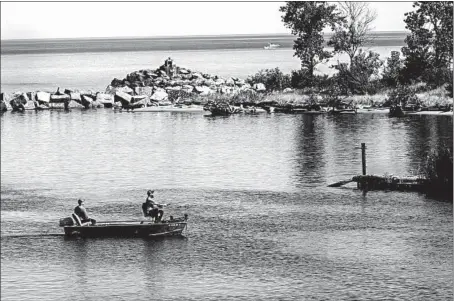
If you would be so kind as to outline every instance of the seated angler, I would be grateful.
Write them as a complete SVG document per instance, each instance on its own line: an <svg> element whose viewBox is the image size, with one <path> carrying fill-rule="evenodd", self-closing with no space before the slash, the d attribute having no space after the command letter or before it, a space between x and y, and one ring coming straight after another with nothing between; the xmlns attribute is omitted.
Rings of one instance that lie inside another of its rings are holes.
<svg viewBox="0 0 454 301"><path fill-rule="evenodd" d="M93 225L97 224L96 223L96 220L93 219L88 217L88 214L86 210L83 206L84 202L83 200L79 199L78 202L78 206L76 206L74 210L74 214L78 216L82 224L85 223L89 222Z"/></svg>
<svg viewBox="0 0 454 301"><path fill-rule="evenodd" d="M146 201L142 205L142 210L145 217L150 217L155 221L157 222L161 220L164 213L162 209L161 208L167 204L159 204L154 201L154 194L153 196L154 191L150 190L147 193L147 197Z"/></svg>

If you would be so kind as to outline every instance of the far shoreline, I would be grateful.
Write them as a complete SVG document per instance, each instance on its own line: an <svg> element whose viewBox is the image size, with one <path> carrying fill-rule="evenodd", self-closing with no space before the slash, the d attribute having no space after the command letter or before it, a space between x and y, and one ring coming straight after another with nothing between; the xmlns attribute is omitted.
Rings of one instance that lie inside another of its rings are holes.
<svg viewBox="0 0 454 301"><path fill-rule="evenodd" d="M1 40L1 44L0 51L2 56L9 55L46 54L71 53L81 53L124 52L149 51L180 51L203 50L261 49L271 42L281 45L280 49L292 49L295 37L290 34L264 34L262 35L230 35L208 36L142 37L128 37L124 38L118 37L85 38L57 39L19 39ZM363 46L372 47L401 47L405 46L404 39L408 33L399 31L400 32L374 32L372 35L373 41ZM326 33L325 40L326 42L331 35Z"/></svg>

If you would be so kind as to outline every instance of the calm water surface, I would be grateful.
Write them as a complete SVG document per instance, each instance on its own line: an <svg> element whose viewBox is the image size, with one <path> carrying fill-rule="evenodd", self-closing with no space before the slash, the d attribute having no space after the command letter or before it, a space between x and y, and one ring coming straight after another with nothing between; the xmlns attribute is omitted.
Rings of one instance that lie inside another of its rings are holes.
<svg viewBox="0 0 454 301"><path fill-rule="evenodd" d="M226 118L213 118L198 114L147 113L118 113L104 109L91 111L6 113L1 116L1 300L56 300L76 298L90 300L225 300L452 300L453 244L452 204L414 193L372 192L365 194L350 188L327 188L328 184L351 177L361 171L360 142L367 143L368 173L406 175L417 174L420 161L428 151L441 143L452 144L452 117L416 116L400 119L390 119L384 115L303 116L291 115L233 116ZM145 239L64 239L57 220L71 213L78 198L85 198L89 213L98 220L141 219L141 206L147 189L155 189L158 201L170 203L165 215L188 213L191 219L184 239L153 240Z"/></svg>

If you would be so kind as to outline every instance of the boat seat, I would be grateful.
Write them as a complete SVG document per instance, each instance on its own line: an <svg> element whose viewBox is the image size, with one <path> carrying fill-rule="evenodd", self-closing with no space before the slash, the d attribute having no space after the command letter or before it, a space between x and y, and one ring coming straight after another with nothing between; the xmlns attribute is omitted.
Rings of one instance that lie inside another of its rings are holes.
<svg viewBox="0 0 454 301"><path fill-rule="evenodd" d="M76 225L79 226L86 226L90 225L90 222L88 222L82 223L79 217L80 216L78 216L74 213L72 213L72 217L74 220Z"/></svg>

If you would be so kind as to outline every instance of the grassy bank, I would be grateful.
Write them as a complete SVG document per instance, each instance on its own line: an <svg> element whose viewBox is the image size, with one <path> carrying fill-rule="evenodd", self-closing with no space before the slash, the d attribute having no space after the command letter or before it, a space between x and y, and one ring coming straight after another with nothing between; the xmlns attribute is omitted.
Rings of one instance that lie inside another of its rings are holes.
<svg viewBox="0 0 454 301"><path fill-rule="evenodd" d="M261 104L276 104L281 106L290 105L296 106L301 105L305 105L313 103L325 103L326 95L316 93L312 93L302 90L296 90L286 93L282 92L264 93L242 93L235 95L216 95L198 96L190 100L204 104L210 102L225 102L233 105L242 103ZM350 104L355 107L381 107L386 106L389 94L391 90L387 90L373 95L362 95L340 96L339 101ZM422 92L416 94L420 102L422 107L432 108L448 106L453 104L453 98L449 97L448 92L441 87L436 89Z"/></svg>

